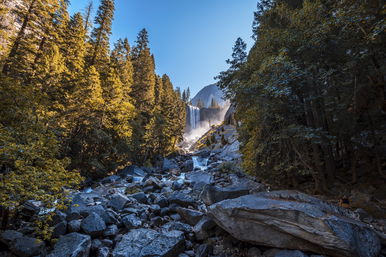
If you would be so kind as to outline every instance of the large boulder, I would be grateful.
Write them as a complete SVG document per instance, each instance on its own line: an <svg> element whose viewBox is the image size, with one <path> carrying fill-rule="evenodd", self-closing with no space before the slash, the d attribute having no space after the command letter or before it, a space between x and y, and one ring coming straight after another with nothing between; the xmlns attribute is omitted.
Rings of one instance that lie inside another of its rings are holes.
<svg viewBox="0 0 386 257"><path fill-rule="evenodd" d="M206 185L203 189L200 195L201 200L207 205L211 205L218 202L228 199L232 199L237 198L241 196L248 195L250 192L250 188L246 186L240 185L224 187L219 187L210 185Z"/></svg>
<svg viewBox="0 0 386 257"><path fill-rule="evenodd" d="M97 236L101 235L106 228L106 225L103 219L96 213L91 213L90 215L81 222L81 227L84 232L92 236Z"/></svg>
<svg viewBox="0 0 386 257"><path fill-rule="evenodd" d="M179 166L175 160L174 159L170 159L164 158L162 167L164 171L166 171L179 170Z"/></svg>
<svg viewBox="0 0 386 257"><path fill-rule="evenodd" d="M184 248L184 239L183 232L179 231L159 232L149 229L137 229L130 232L124 235L121 241L117 243L112 253L112 257L146 257L150 256L169 257L178 256L178 254L182 252Z"/></svg>
<svg viewBox="0 0 386 257"><path fill-rule="evenodd" d="M88 257L89 255L91 244L91 240L90 236L77 233L71 233L64 236L60 237L59 241L56 244L53 251L48 257Z"/></svg>
<svg viewBox="0 0 386 257"><path fill-rule="evenodd" d="M138 215L132 214L131 214L122 218L122 222L127 229L139 228L142 224L141 218L140 220L137 216Z"/></svg>
<svg viewBox="0 0 386 257"><path fill-rule="evenodd" d="M133 165L131 165L118 172L118 174L120 177L125 179L126 178L129 176L131 176L137 178L142 178L146 176L146 172L142 169L137 166Z"/></svg>
<svg viewBox="0 0 386 257"><path fill-rule="evenodd" d="M108 202L108 206L112 207L115 211L121 211L129 201L129 199L124 195L119 193L112 195L110 201Z"/></svg>
<svg viewBox="0 0 386 257"><path fill-rule="evenodd" d="M186 193L182 191L176 191L168 199L170 203L174 203L184 207L194 206L196 203L196 201L190 196Z"/></svg>
<svg viewBox="0 0 386 257"><path fill-rule="evenodd" d="M186 208L178 208L177 211L177 213L181 216L183 220L185 220L188 224L193 226L197 224L203 216L204 214L201 212L194 210Z"/></svg>
<svg viewBox="0 0 386 257"><path fill-rule="evenodd" d="M204 186L214 183L214 179L213 175L209 174L208 172L202 171L195 171L188 173L186 176L189 181L190 181L193 187L194 191L201 191Z"/></svg>
<svg viewBox="0 0 386 257"><path fill-rule="evenodd" d="M21 233L13 230L7 230L0 234L0 241L9 247L10 251L16 255L22 257L36 256L37 255L44 254L44 247L45 245L43 241L35 238L25 236Z"/></svg>
<svg viewBox="0 0 386 257"><path fill-rule="evenodd" d="M380 240L374 231L365 224L353 219L352 213L339 207L331 205L311 196L295 191L273 191L243 196L235 199L225 200L209 207L209 213L214 219L216 223L238 240L244 241L254 244L278 248L295 249L340 257L377 257L380 250Z"/></svg>

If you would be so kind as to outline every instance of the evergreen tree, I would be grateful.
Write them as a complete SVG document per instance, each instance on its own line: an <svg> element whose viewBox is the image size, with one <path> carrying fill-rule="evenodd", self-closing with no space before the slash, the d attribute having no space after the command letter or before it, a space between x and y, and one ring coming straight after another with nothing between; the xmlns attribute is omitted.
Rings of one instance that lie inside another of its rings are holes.
<svg viewBox="0 0 386 257"><path fill-rule="evenodd" d="M219 109L220 107L216 100L214 99L216 98L212 98L210 108L215 109Z"/></svg>
<svg viewBox="0 0 386 257"><path fill-rule="evenodd" d="M132 53L132 57L134 69L134 82L131 95L135 102L135 106L137 111L143 116L151 116L152 111L154 107L155 93L155 69L153 56L151 55L150 50L148 46L148 33L144 28L138 35L136 45L133 49Z"/></svg>
<svg viewBox="0 0 386 257"><path fill-rule="evenodd" d="M95 65L101 73L104 69L104 67L108 64L109 58L109 38L112 32L111 31L115 7L114 0L102 0L97 12L96 16L94 21L96 25L91 34L91 38L90 42L91 46L89 59L88 63L90 66Z"/></svg>
<svg viewBox="0 0 386 257"><path fill-rule="evenodd" d="M254 32L256 41L246 60L243 52L245 48L241 42L236 43L230 69L220 74L220 85L237 108L236 115L241 125L239 129L244 168L259 177L269 179L271 183L288 181L295 186L299 176L311 176L315 184L315 193L322 193L329 190L339 172L351 170L352 182L358 182L357 161L371 155L374 161L368 163L369 171L366 175L376 174L380 177L386 177L382 170L383 151L370 150L369 145L379 145L381 138L375 131L380 130L385 121L384 110L384 75L379 64L384 55L384 31L379 29L384 19L381 4L349 0L339 1L319 1L284 0L280 1L262 1L255 15Z"/></svg>
<svg viewBox="0 0 386 257"><path fill-rule="evenodd" d="M199 99L197 102L197 107L201 109L202 108L206 108L206 107L202 99Z"/></svg>
<svg viewBox="0 0 386 257"><path fill-rule="evenodd" d="M188 87L186 92L186 96L187 102L190 102L191 96L190 88Z"/></svg>

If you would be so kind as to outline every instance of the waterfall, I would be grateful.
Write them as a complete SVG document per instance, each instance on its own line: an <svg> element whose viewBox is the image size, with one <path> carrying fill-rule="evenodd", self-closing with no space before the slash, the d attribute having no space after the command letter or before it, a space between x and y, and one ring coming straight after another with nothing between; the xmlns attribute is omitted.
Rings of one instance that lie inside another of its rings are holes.
<svg viewBox="0 0 386 257"><path fill-rule="evenodd" d="M198 128L200 121L200 109L197 107L190 105L188 105L188 119L191 131L192 130Z"/></svg>
<svg viewBox="0 0 386 257"><path fill-rule="evenodd" d="M208 165L208 160L210 159L206 158L203 158L195 156L192 157L193 163L193 170L199 170L204 171L206 170Z"/></svg>

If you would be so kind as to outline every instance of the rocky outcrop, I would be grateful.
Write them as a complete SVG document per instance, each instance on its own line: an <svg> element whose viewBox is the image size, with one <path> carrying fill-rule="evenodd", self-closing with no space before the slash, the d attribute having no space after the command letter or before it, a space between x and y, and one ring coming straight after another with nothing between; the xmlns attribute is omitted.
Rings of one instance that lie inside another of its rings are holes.
<svg viewBox="0 0 386 257"><path fill-rule="evenodd" d="M90 236L77 233L71 233L64 236L62 236L56 244L54 250L48 257L88 257L89 255L91 244L91 240Z"/></svg>
<svg viewBox="0 0 386 257"><path fill-rule="evenodd" d="M9 247L12 253L13 253L17 256L24 257L34 256L40 254L44 251L44 245L45 245L43 241L36 238L29 237L25 236L21 233L13 230L7 230L0 234L0 241Z"/></svg>
<svg viewBox="0 0 386 257"><path fill-rule="evenodd" d="M209 211L217 224L237 239L259 245L278 248L295 249L340 257L377 257L380 250L380 241L375 232L365 224L352 219L350 212L328 204L314 197L294 191L275 191L243 196L238 198L223 201L210 206Z"/></svg>
<svg viewBox="0 0 386 257"><path fill-rule="evenodd" d="M148 229L137 229L130 232L124 235L121 241L117 244L112 253L112 257L146 257L150 256L169 257L178 256L178 254L182 252L184 247L184 240L183 233L179 231L175 231L165 232L160 233L154 230Z"/></svg>
<svg viewBox="0 0 386 257"><path fill-rule="evenodd" d="M200 197L205 204L210 205L228 199L232 199L237 198L241 196L248 195L250 192L250 188L246 186L240 185L241 186L237 186L219 187L210 185L206 185L203 189L201 195L200 193Z"/></svg>

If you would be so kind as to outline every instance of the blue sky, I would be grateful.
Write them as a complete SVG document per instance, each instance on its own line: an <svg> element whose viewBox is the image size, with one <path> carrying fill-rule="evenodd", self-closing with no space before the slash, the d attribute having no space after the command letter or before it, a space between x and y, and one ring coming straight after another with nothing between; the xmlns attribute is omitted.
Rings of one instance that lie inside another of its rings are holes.
<svg viewBox="0 0 386 257"><path fill-rule="evenodd" d="M242 37L250 48L253 42L251 38L252 30L253 13L256 8L257 0L116 0L116 8L113 29L112 42L126 36L133 45L137 34L143 27L149 31L151 51L155 54L157 73L161 75L165 73L169 75L175 87L179 86L183 89L190 87L192 92L192 96L205 86L216 81L212 78L220 72L227 69L226 59L230 57L233 45L237 37ZM90 0L71 0L70 13L82 11ZM94 13L99 5L100 0L94 0Z"/></svg>

